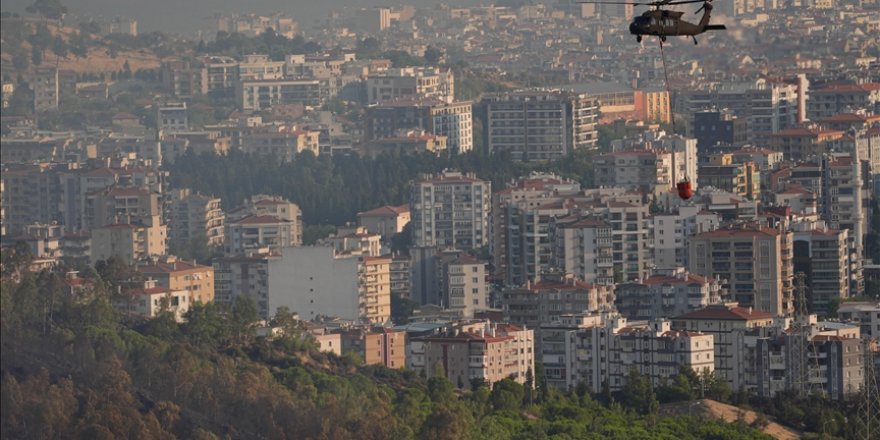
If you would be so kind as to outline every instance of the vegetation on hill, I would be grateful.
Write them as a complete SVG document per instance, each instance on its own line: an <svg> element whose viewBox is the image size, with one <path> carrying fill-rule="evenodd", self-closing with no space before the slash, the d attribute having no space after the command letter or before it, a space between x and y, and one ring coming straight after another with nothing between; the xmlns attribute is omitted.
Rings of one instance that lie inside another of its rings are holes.
<svg viewBox="0 0 880 440"><path fill-rule="evenodd" d="M339 225L356 220L357 213L385 205L400 205L408 202L409 183L423 173L437 173L445 169L473 172L480 178L491 181L494 188L502 188L515 179L532 171L553 172L580 182L585 188L592 184L592 156L596 153L585 151L551 162L516 162L505 154L496 154L490 157L474 152L450 157L436 157L432 155L383 155L374 159L356 156L316 157L309 152L302 153L294 161L283 163L271 157L231 152L228 156L186 154L164 167L170 172L173 187L185 187L222 198L224 209L229 209L242 203L244 198L255 194L266 193L280 195L298 204L302 210L304 222L310 224L332 224Z"/></svg>
<svg viewBox="0 0 880 440"><path fill-rule="evenodd" d="M286 330L285 335L271 341L253 336L254 304L244 300L230 311L215 305L194 305L185 324L175 323L169 312L146 322L118 315L110 305L111 293L125 281L126 268L112 262L83 274L92 286L71 294L65 290L61 274L27 272L27 257L4 247L0 325L2 329L0 434L4 438L31 438L258 439L269 438L378 439L547 439L632 438L739 439L768 438L743 423L725 424L686 417L661 417L655 413L656 405L624 406L646 395L644 385L637 385L609 407L583 393L563 394L538 385L535 391L506 379L491 389L476 383L473 392L460 393L443 377L422 378L411 372L359 366L357 356L340 357L316 352L314 346L302 337L289 312L280 311L274 323Z"/></svg>

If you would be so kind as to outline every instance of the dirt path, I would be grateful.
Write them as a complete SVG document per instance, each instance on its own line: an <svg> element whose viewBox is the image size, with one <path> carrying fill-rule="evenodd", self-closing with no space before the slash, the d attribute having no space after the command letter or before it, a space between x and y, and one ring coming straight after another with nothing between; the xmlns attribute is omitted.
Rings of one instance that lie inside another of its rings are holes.
<svg viewBox="0 0 880 440"><path fill-rule="evenodd" d="M758 416L756 412L708 399L704 399L691 402L684 402L667 404L661 405L660 414L681 415L688 415L732 422L738 420L742 420L748 424L753 423ZM789 440L796 440L800 438L802 434L794 430L771 421L761 431L778 439Z"/></svg>

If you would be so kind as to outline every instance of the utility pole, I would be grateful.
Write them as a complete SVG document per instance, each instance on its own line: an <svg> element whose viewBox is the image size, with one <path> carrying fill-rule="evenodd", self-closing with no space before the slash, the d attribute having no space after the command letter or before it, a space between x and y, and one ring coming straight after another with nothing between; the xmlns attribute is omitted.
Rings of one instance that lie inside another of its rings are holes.
<svg viewBox="0 0 880 440"><path fill-rule="evenodd" d="M870 340L864 339L861 346L863 351L864 359L864 382L858 407L856 431L855 439L866 440L874 440L880 438L880 384L878 384L877 372L875 368L874 354L872 350Z"/></svg>

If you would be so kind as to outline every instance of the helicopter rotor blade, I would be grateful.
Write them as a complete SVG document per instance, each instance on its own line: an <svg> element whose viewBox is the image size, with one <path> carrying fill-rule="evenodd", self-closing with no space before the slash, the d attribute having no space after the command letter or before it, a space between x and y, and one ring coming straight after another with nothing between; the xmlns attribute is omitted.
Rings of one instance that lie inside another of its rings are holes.
<svg viewBox="0 0 880 440"><path fill-rule="evenodd" d="M645 6L654 6L664 4L661 2L649 2L645 3L639 2L612 1L611 1L579 1L576 3L583 4L609 4L622 5Z"/></svg>
<svg viewBox="0 0 880 440"><path fill-rule="evenodd" d="M706 0L681 0L677 1L672 1L664 4L667 5L678 5L682 4L699 3L705 3L708 1Z"/></svg>

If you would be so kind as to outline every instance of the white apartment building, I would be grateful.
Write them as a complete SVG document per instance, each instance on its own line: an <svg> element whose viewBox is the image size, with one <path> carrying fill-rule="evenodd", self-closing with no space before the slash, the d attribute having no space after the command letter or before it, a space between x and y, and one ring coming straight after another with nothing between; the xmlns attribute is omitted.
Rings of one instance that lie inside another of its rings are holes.
<svg viewBox="0 0 880 440"><path fill-rule="evenodd" d="M688 249L691 237L697 234L714 230L719 227L721 220L717 214L704 210L699 206L683 206L678 207L678 213L656 214L652 217L653 233L653 243L654 263L657 269L672 269L680 267L688 267L689 260Z"/></svg>
<svg viewBox="0 0 880 440"><path fill-rule="evenodd" d="M650 378L652 385L656 387L669 382L684 368L689 368L699 373L714 371L714 344L712 336L696 332L671 330L669 321L630 321L615 315L594 315L572 314L561 316L559 320L552 323L542 324L539 337L540 357L544 364L547 383L567 391L584 382L592 393L600 393L606 384L611 391L621 390L626 384L628 376L633 369Z"/></svg>
<svg viewBox="0 0 880 440"><path fill-rule="evenodd" d="M700 309L712 304L719 304L722 299L722 291L720 283L714 279L691 274L682 268L667 270L659 270L649 278L636 282L617 284L615 291L615 306L620 314L631 320L650 320L665 319L684 314L692 310Z"/></svg>
<svg viewBox="0 0 880 440"><path fill-rule="evenodd" d="M447 103L452 103L454 99L454 89L455 83L454 74L451 69L428 67L405 67L403 68L390 69L386 72L368 76L366 80L367 102L371 104L402 99L435 98Z"/></svg>
<svg viewBox="0 0 880 440"><path fill-rule="evenodd" d="M793 233L770 228L741 226L701 233L691 239L690 246L689 271L707 277L716 277L726 283L730 297L741 305L769 313L773 316L790 315L793 311L793 266L792 261Z"/></svg>
<svg viewBox="0 0 880 440"><path fill-rule="evenodd" d="M551 160L563 157L576 150L595 149L598 138L596 127L598 112L597 100L584 94L556 91L519 91L510 93L492 94L483 98L482 103L486 110L486 129L489 152L507 151L515 160Z"/></svg>
<svg viewBox="0 0 880 440"><path fill-rule="evenodd" d="M175 189L170 192L170 211L168 225L169 241L173 243L183 245L194 239L202 237L206 238L208 247L222 245L224 241L224 229L225 215L221 208L221 199L207 196L198 193L194 193L188 188Z"/></svg>
<svg viewBox="0 0 880 440"><path fill-rule="evenodd" d="M299 314L302 319L311 320L321 316L334 316L345 320L362 321L380 325L390 320L390 257L351 257L337 256L331 247L310 247L287 247L283 249L281 258L269 260L268 271L268 295L267 300L268 312L273 313L279 307L284 306Z"/></svg>
<svg viewBox="0 0 880 440"><path fill-rule="evenodd" d="M462 250L477 248L488 244L488 218L490 207L491 183L477 178L473 175L447 170L438 175L426 176L411 185L410 208L414 246L422 247L429 246L452 247Z"/></svg>

